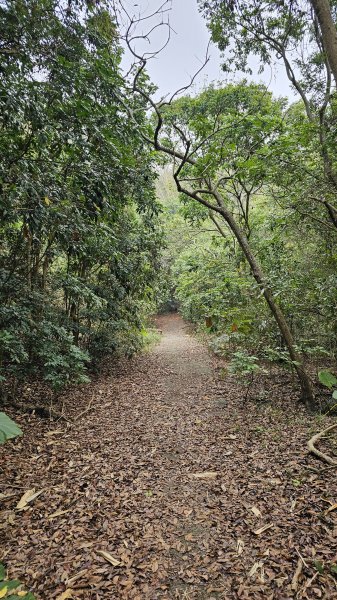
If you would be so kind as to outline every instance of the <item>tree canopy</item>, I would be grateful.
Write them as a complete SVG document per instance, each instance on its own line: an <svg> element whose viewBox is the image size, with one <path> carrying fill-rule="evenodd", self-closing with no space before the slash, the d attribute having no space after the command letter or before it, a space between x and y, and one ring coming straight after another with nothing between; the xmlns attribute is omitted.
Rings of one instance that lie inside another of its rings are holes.
<svg viewBox="0 0 337 600"><path fill-rule="evenodd" d="M145 307L151 303L161 239L154 185L155 176L153 155L143 143L141 131L147 127L145 110L141 101L129 94L120 69L121 51L113 15L102 6L91 4L65 7L63 2L49 0L33 3L19 0L1 7L0 17L3 36L0 50L1 90L1 234L3 242L0 258L1 276L1 356L3 376L27 377L27 373L39 373L56 388L70 380L85 380L85 366L112 352L132 353L139 345ZM137 116L137 122L128 119L129 107Z"/></svg>

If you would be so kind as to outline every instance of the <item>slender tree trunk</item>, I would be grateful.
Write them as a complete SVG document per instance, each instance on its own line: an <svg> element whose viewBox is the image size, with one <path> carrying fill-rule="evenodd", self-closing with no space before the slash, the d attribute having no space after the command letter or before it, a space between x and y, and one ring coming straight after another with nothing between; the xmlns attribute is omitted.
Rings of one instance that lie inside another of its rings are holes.
<svg viewBox="0 0 337 600"><path fill-rule="evenodd" d="M323 40L325 50L336 85L337 87L337 29L331 13L331 8L329 0L311 0L311 2L319 24Z"/></svg>
<svg viewBox="0 0 337 600"><path fill-rule="evenodd" d="M31 263L32 259L32 240L30 236L27 239L27 285L29 290L33 289L32 288L32 267Z"/></svg>
<svg viewBox="0 0 337 600"><path fill-rule="evenodd" d="M301 358L296 351L294 340L292 334L282 310L275 300L273 293L267 283L261 267L251 249L247 238L243 231L239 227L231 213L222 207L221 213L235 236L251 268L255 280L261 289L264 297L276 322L287 347L288 352L298 376L301 387L302 399L309 409L313 409L315 405L315 399L311 380L304 367Z"/></svg>
<svg viewBox="0 0 337 600"><path fill-rule="evenodd" d="M174 178L178 192L182 192L196 201L206 206L215 214L221 214L237 240L250 266L255 280L258 284L268 305L286 345L290 357L297 374L300 383L302 395L302 400L311 411L315 406L315 400L313 388L310 378L306 371L302 361L295 348L295 343L286 319L269 286L259 263L252 251L246 235L240 227L231 212L227 210L223 198L217 189L213 187L209 180L205 180L209 193L213 196L217 203L216 210L196 192L191 191L183 187L179 179L179 174L182 168L183 162L174 174ZM221 227L217 225L219 232L226 237Z"/></svg>
<svg viewBox="0 0 337 600"><path fill-rule="evenodd" d="M47 253L46 254L43 261L42 274L42 289L44 293L46 290L47 279L49 264L49 257Z"/></svg>

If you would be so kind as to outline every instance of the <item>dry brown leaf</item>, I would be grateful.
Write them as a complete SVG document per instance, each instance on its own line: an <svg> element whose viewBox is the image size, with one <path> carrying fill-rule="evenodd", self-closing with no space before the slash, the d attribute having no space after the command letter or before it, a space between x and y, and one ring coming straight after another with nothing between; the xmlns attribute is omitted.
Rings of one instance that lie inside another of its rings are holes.
<svg viewBox="0 0 337 600"><path fill-rule="evenodd" d="M84 569L68 579L66 583L67 583L67 585L71 586L77 581L83 577L88 573L88 569Z"/></svg>
<svg viewBox="0 0 337 600"><path fill-rule="evenodd" d="M291 588L293 591L297 591L299 586L299 578L302 572L303 567L303 563L301 559L299 557L296 570L292 579Z"/></svg>
<svg viewBox="0 0 337 600"><path fill-rule="evenodd" d="M255 562L253 566L249 572L249 577L252 577L256 573L258 569L263 567L263 562L261 561L257 562Z"/></svg>
<svg viewBox="0 0 337 600"><path fill-rule="evenodd" d="M192 474L192 477L199 479L213 479L217 477L218 476L218 472L200 472L202 473L198 473Z"/></svg>
<svg viewBox="0 0 337 600"><path fill-rule="evenodd" d="M256 517L261 517L262 515L262 514L259 509L255 506L251 507L251 509L252 511Z"/></svg>
<svg viewBox="0 0 337 600"><path fill-rule="evenodd" d="M58 596L56 600L66 600L74 597L73 595L74 593L72 589L68 589L64 592L59 596Z"/></svg>
<svg viewBox="0 0 337 600"><path fill-rule="evenodd" d="M156 560L154 560L152 564L152 572L154 572L154 573L158 571L159 567L158 561Z"/></svg>
<svg viewBox="0 0 337 600"><path fill-rule="evenodd" d="M268 524L258 529L253 531L254 534L258 536L259 535L260 535L269 529L275 526L274 525L273 523L270 524Z"/></svg>
<svg viewBox="0 0 337 600"><path fill-rule="evenodd" d="M118 566L121 565L121 562L117 559L113 557L110 553L102 550L98 550L100 551L97 551L97 554L101 556L107 561L114 566Z"/></svg>
<svg viewBox="0 0 337 600"><path fill-rule="evenodd" d="M324 515L326 515L331 512L337 509L337 503L334 504L333 504L325 511Z"/></svg>
<svg viewBox="0 0 337 600"><path fill-rule="evenodd" d="M51 514L51 515L47 518L52 519L67 513L70 512L71 512L72 509L69 509L65 510L59 510Z"/></svg>
<svg viewBox="0 0 337 600"><path fill-rule="evenodd" d="M35 499L41 494L42 494L44 490L41 490L35 493L35 489L31 489L26 492L25 493L21 498L16 507L18 509L16 510L21 510L25 508L27 504L31 502Z"/></svg>
<svg viewBox="0 0 337 600"><path fill-rule="evenodd" d="M239 557L243 552L244 550L244 544L243 540L239 539L237 541L237 553Z"/></svg>

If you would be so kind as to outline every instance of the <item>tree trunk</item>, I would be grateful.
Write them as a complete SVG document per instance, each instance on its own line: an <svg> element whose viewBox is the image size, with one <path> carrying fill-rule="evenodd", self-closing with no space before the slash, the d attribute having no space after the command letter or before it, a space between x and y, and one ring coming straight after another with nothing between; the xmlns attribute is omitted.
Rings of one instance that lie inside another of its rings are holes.
<svg viewBox="0 0 337 600"><path fill-rule="evenodd" d="M182 187L179 177L179 173L182 167L183 163L181 165L176 172L175 170L174 177L178 192L183 193L200 203L206 206L213 212L217 214L221 214L237 240L250 266L255 280L258 284L274 318L281 334L284 340L292 362L297 374L301 388L301 393L302 400L311 411L315 408L315 399L312 384L303 364L301 358L296 351L295 344L292 334L285 317L280 307L277 303L271 290L268 285L260 265L253 253L246 235L240 227L231 212L227 210L222 197L218 190L212 186L209 180L205 181L210 193L217 202L217 206L213 208L209 203L202 198L198 192L194 192ZM227 237L221 228L217 223L217 228L223 237ZM217 221L211 217L214 222Z"/></svg>
<svg viewBox="0 0 337 600"><path fill-rule="evenodd" d="M222 205L221 214L234 234L251 268L255 280L259 286L282 335L284 340L292 362L297 373L301 388L301 394L302 400L311 411L315 405L314 393L310 378L306 371L301 359L295 349L295 345L293 337L285 317L265 279L262 269L251 249L247 238L236 222L232 214L223 207L222 199L217 192L218 199Z"/></svg>
<svg viewBox="0 0 337 600"><path fill-rule="evenodd" d="M337 87L337 32L336 25L332 17L330 4L329 0L311 0L311 2L319 24L322 36L324 47L332 73L334 77L336 85Z"/></svg>

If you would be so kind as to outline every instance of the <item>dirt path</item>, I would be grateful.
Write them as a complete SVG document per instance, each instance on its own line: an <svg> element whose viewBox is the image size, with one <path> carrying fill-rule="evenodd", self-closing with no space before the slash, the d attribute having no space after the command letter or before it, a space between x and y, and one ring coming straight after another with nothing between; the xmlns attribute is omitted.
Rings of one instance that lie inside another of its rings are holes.
<svg viewBox="0 0 337 600"><path fill-rule="evenodd" d="M323 515L330 502L337 502L336 480L332 470L320 472L321 465L307 455L305 445L310 429L320 429L315 417L309 417L289 400L290 388L285 384L269 390L270 397L261 402L243 402L243 389L228 377L218 378L217 363L200 343L191 336L178 316L158 318L158 327L164 332L161 342L149 353L118 366L116 372L65 396L65 411L71 417L78 416L92 399L94 408L72 425L42 421L33 416L15 415L26 431L24 438L2 448L2 473L1 552L11 574L26 581L41 600L73 598L85 600L234 599L286 600L292 598L337 598L336 580L331 570L337 562L337 510ZM25 490L44 490L23 512L14 509ZM113 567L98 552L104 550L120 563Z"/></svg>

